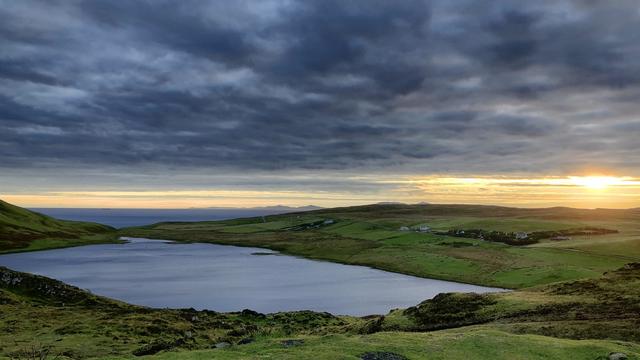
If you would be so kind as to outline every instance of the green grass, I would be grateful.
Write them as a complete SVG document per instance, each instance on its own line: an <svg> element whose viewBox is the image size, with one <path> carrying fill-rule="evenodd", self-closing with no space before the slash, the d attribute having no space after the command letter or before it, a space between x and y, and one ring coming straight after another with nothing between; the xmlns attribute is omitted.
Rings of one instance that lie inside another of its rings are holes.
<svg viewBox="0 0 640 360"><path fill-rule="evenodd" d="M552 221L548 221L536 219L505 219L487 218L481 219L470 217L462 217L464 218L442 219L435 219L426 223L435 229L439 230L458 229L481 229L491 231L516 232L520 231L525 232L540 231L559 230L584 226L581 222Z"/></svg>
<svg viewBox="0 0 640 360"><path fill-rule="evenodd" d="M612 352L624 352L631 359L640 359L640 333L636 324L640 313L640 263L610 273L597 279L558 283L521 291L493 294L444 294L411 308L395 310L385 316L358 318L310 312L295 312L264 315L250 312L223 314L209 311L150 309L102 298L47 278L0 269L0 358L26 357L19 353L35 346L39 349L49 348L52 356L77 359L92 358L123 359L146 353L153 359L357 359L366 352L391 352L413 359L604 359ZM292 339L304 341L292 347L283 346L282 341ZM230 342L230 348L210 349L215 343ZM239 340L252 338L252 343L240 345Z"/></svg>
<svg viewBox="0 0 640 360"><path fill-rule="evenodd" d="M640 359L640 347L636 344L597 340L569 340L533 335L516 335L482 327L427 333L410 333L388 332L359 336L336 335L308 337L300 337L305 344L285 349L281 343L281 339L266 339L252 344L219 350L183 352L169 352L152 358L165 360L184 359L219 359L223 360L248 359L298 359L357 360L363 353L376 351L391 352L405 356L409 359L458 360L487 359L523 360L538 359L557 359L594 360L600 356L605 357L612 352L624 352L632 359Z"/></svg>
<svg viewBox="0 0 640 360"><path fill-rule="evenodd" d="M423 276L428 273L430 277L439 278L446 278L463 282L468 282L469 279L479 279L478 272L481 272L481 266L471 261L450 256L434 253L426 249L413 248L407 251L405 248L382 247L363 251L359 254L350 257L349 262L356 264L361 264L408 274Z"/></svg>
<svg viewBox="0 0 640 360"><path fill-rule="evenodd" d="M16 251L31 251L45 249L117 241L117 235L114 229L108 226L92 223L59 220L9 204L0 200L0 253Z"/></svg>
<svg viewBox="0 0 640 360"><path fill-rule="evenodd" d="M325 232L335 234L346 237L369 240L381 240L400 235L397 229L371 222L362 222L343 221L339 223L322 230Z"/></svg>
<svg viewBox="0 0 640 360"><path fill-rule="evenodd" d="M605 255L613 255L628 259L635 259L640 257L640 222L636 221L603 221L593 222L592 225L598 227L618 229L621 233L598 236L574 236L571 240L563 241L546 241L542 243L533 245L535 247L546 247L570 249Z"/></svg>
<svg viewBox="0 0 640 360"><path fill-rule="evenodd" d="M19 352L32 346L51 347L51 353L67 358L131 358L133 354L154 353L153 358L210 359L358 359L362 353L373 351L395 352L411 359L605 359L610 352L624 352L632 359L640 359L640 264L618 270L623 264L640 260L640 212L633 210L522 209L459 205L385 205L342 208L255 218L189 223L165 223L121 230L117 233L94 224L63 222L0 203L1 251L24 251L114 241L117 234L191 242L206 242L268 248L290 254L350 264L364 265L413 275L524 290L505 293L481 295L457 294L440 295L406 310L396 310L387 315L364 318L342 317L306 312L263 315L151 309L134 306L98 297L49 279L23 274L19 283L5 281L18 274L0 267L0 357L26 357ZM440 235L398 231L400 226L428 225L436 229L477 228L507 232L557 230L586 226L604 227L621 231L617 234L574 238L565 242L546 241L525 247ZM280 341L287 339L303 339L303 345L285 348ZM299 226L327 219L337 223L309 228ZM211 349L212 344L226 340L234 345L225 349ZM255 342L240 346L238 340L249 337Z"/></svg>
<svg viewBox="0 0 640 360"><path fill-rule="evenodd" d="M302 220L295 218L289 218L291 219L286 219L264 222L263 223L261 219L254 223L225 226L220 228L220 231L231 233L249 233L269 231L278 230L291 227L302 224L306 222L311 222L307 219ZM321 219L316 219L311 221L317 221Z"/></svg>
<svg viewBox="0 0 640 360"><path fill-rule="evenodd" d="M636 211L581 210L561 208L545 209L523 209L459 205L376 205L370 206L330 209L301 213L268 216L265 223L263 218L251 218L228 221L197 223L166 223L138 228L123 229L121 233L125 235L185 241L197 241L246 246L264 247L290 254L350 264L366 265L386 270L419 276L509 288L523 288L558 281L598 276L627 262L640 260L640 240L636 244L640 214ZM594 236L587 242L580 239L572 240L564 247L561 242L546 241L530 246L513 246L479 240L422 233L399 231L400 226L413 226L426 224L440 231L455 229L478 229L510 232L559 230L588 226L602 227L619 230L618 234L606 235L596 242L600 237ZM325 219L336 220L335 224L312 229L291 230L294 225L321 221ZM631 251L625 253L624 248L628 243L637 247L630 246Z"/></svg>

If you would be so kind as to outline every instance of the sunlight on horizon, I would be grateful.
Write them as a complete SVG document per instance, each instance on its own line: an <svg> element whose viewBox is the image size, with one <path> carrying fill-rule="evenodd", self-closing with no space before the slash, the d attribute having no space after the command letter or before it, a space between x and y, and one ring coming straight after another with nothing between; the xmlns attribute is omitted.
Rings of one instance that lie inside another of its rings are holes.
<svg viewBox="0 0 640 360"><path fill-rule="evenodd" d="M218 188L214 189L161 190L143 191L114 191L108 190L47 192L28 194L3 194L2 198L17 205L29 207L77 207L100 208L175 208L208 207L248 207L282 205L295 206L314 205L326 207L357 205L388 201L396 201L406 203L428 202L435 203L458 203L528 207L566 206L590 208L598 207L627 208L640 206L640 180L632 177L591 175L586 176L546 177L539 178L494 176L461 177L432 175L428 176L363 176L347 178L354 183L380 187L365 191L319 191L311 189L307 191L288 191L264 189L243 190Z"/></svg>
<svg viewBox="0 0 640 360"><path fill-rule="evenodd" d="M570 177L570 180L574 182L577 185L583 186L592 189L600 190L605 189L611 186L622 185L638 185L638 182L633 182L630 178L624 177L602 176L586 176L584 177Z"/></svg>

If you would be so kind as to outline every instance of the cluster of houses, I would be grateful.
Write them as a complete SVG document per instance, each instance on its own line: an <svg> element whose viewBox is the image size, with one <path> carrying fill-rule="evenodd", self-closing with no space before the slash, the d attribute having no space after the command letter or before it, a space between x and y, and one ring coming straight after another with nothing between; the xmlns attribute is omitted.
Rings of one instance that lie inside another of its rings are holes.
<svg viewBox="0 0 640 360"><path fill-rule="evenodd" d="M531 234L535 237L539 237L540 233L534 233L530 234L525 232L516 232L515 235L516 240L525 240L529 238ZM556 241L564 241L571 240L571 236L559 235L555 235L557 236L550 237L549 240Z"/></svg>
<svg viewBox="0 0 640 360"><path fill-rule="evenodd" d="M429 226L425 225L419 225L411 227L406 226L402 226L398 229L401 231L413 231L426 233L431 232L431 228Z"/></svg>

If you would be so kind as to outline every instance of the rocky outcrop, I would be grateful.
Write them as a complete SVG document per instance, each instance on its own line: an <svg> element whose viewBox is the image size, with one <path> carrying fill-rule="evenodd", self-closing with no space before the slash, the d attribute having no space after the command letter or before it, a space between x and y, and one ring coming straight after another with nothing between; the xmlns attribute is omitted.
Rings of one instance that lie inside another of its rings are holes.
<svg viewBox="0 0 640 360"><path fill-rule="evenodd" d="M497 303L492 294L461 293L440 293L432 299L427 300L414 307L409 308L404 311L404 314L414 319L418 325L418 330L436 330L463 326L487 322L493 320L490 316L479 311L485 307Z"/></svg>
<svg viewBox="0 0 640 360"><path fill-rule="evenodd" d="M365 353L360 356L360 359L365 360L408 360L408 358L402 355L390 352L386 352L378 351L376 352L369 352Z"/></svg>
<svg viewBox="0 0 640 360"><path fill-rule="evenodd" d="M78 304L82 303L88 305L95 304L101 300L88 292L79 288L65 284L59 281L40 276L14 271L5 267L0 267L0 288L38 299L38 301L50 302L58 305L71 304Z"/></svg>

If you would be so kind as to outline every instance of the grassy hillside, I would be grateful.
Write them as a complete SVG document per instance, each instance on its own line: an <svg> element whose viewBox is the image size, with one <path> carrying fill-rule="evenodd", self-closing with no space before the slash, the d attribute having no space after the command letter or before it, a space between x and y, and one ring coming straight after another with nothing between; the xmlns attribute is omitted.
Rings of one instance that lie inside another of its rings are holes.
<svg viewBox="0 0 640 360"><path fill-rule="evenodd" d="M162 223L143 227L124 229L121 234L131 236L264 247L292 254L344 263L366 265L387 270L420 276L509 288L522 288L566 280L595 277L629 262L640 260L640 210L591 210L563 208L524 209L490 206L456 205L368 205L271 216L223 221L184 223ZM456 229L461 230L480 229L486 232L502 232L511 234L517 232L559 232L576 233L585 228L595 228L617 231L606 235L573 235L570 240L558 241L543 238L533 244L516 246L474 238L450 236L447 232ZM426 224L434 230L430 233L400 231L401 227L414 227Z"/></svg>
<svg viewBox="0 0 640 360"><path fill-rule="evenodd" d="M261 315L249 310L236 313L219 313L212 311L149 309L99 297L61 282L0 267L0 358L128 358L145 355L161 359L410 359L608 359L611 353L625 353L628 359L640 359L640 270L638 246L640 217L638 210L521 209L456 205L381 205L321 210L256 218L190 223L165 223L121 230L121 235L266 247L288 253L346 263L363 264L416 275L524 289L508 293L486 294L442 294L408 309L396 309L386 315L359 318L304 311ZM110 228L94 224L61 221L2 203L2 244L26 241L9 249L27 249L114 240L116 233ZM544 238L530 245L513 245L481 239L449 235L451 230L480 229L485 232L574 232L587 228L617 230L605 235L579 235L560 242ZM434 230L430 233L400 230L427 224Z"/></svg>
<svg viewBox="0 0 640 360"><path fill-rule="evenodd" d="M0 200L0 252L22 250L36 250L46 248L61 247L89 243L109 241L115 240L115 229L107 226L94 223L68 221L60 220L15 206Z"/></svg>
<svg viewBox="0 0 640 360"><path fill-rule="evenodd" d="M601 278L560 283L517 292L482 295L464 294L444 294L408 309L395 310L384 317L337 317L326 313L296 312L263 315L249 311L223 314L210 311L151 309L106 299L50 279L0 268L0 358L42 358L40 354L48 354L50 358L131 358L135 355L150 355L159 359L462 359L608 359L609 353L624 353L631 359L640 359L640 323L640 264L630 264ZM386 354L387 358L367 356Z"/></svg>

